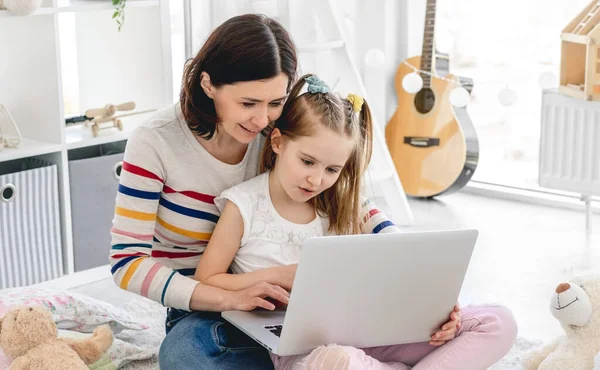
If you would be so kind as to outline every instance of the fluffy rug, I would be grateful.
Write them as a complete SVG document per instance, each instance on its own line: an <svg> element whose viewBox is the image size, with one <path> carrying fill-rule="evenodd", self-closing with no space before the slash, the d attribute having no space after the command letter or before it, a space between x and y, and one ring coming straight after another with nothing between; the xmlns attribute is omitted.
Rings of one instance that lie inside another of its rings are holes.
<svg viewBox="0 0 600 370"><path fill-rule="evenodd" d="M514 346L508 354L500 361L496 364L489 368L489 370L523 370L521 363L524 354L529 350L538 346L542 344L542 340L529 340L519 337L515 342Z"/></svg>

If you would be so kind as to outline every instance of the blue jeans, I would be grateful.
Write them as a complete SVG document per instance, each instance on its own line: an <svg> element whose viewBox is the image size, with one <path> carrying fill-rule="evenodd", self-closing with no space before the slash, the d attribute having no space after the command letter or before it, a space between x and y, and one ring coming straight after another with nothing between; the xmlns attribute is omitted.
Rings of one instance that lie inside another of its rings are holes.
<svg viewBox="0 0 600 370"><path fill-rule="evenodd" d="M232 369L257 370L273 370L273 365L267 350L222 318L220 313L210 312L188 312L179 310L169 309L166 322L166 329L167 335L161 346L159 354L160 370L228 370Z"/></svg>

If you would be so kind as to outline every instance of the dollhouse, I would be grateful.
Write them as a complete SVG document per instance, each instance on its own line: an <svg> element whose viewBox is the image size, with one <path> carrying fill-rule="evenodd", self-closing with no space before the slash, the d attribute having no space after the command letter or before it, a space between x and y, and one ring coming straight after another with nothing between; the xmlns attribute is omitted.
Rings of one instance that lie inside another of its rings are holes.
<svg viewBox="0 0 600 370"><path fill-rule="evenodd" d="M563 29L561 36L561 62L559 91L564 94L586 100L600 101L600 0L594 0L574 19Z"/></svg>

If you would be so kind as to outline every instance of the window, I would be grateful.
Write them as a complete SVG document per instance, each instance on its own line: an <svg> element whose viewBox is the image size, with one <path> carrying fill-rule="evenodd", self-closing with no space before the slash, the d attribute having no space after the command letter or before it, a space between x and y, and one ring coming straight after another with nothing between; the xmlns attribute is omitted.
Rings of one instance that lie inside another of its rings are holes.
<svg viewBox="0 0 600 370"><path fill-rule="evenodd" d="M537 189L539 137L541 104L541 84L558 86L560 63L561 31L589 2L589 0L507 0L499 2L492 2L477 0L438 0L437 7L436 37L438 50L450 54L451 74L474 78L474 88L468 112L477 130L480 148L480 159L473 180L515 187ZM409 55L419 55L421 51L425 9L425 1L409 3Z"/></svg>

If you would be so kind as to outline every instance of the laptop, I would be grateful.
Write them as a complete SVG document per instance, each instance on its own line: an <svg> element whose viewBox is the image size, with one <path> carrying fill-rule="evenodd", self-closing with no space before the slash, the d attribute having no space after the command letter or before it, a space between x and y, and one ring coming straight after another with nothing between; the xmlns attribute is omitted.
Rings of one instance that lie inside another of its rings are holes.
<svg viewBox="0 0 600 370"><path fill-rule="evenodd" d="M287 310L225 311L223 317L273 353L282 356L308 353L318 346L335 343L363 348L378 346L429 341L432 334L440 329L441 325L449 320L449 315L457 301L478 234L476 229L360 235L315 237L305 241Z"/></svg>

